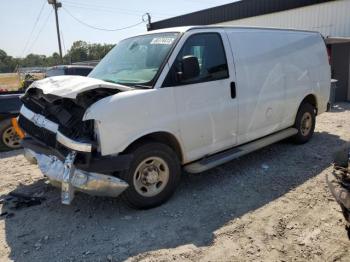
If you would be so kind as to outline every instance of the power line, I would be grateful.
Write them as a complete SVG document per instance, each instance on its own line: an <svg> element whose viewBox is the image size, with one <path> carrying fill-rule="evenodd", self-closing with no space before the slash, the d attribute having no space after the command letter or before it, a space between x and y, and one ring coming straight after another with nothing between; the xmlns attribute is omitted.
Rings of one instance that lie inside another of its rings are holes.
<svg viewBox="0 0 350 262"><path fill-rule="evenodd" d="M136 16L141 14L142 12L133 11L117 10L119 9L100 7L102 6L94 6L75 4L71 3L63 2L65 6L67 6L75 8L81 8L89 10L100 11L104 12L113 13L115 14L117 12L123 14L132 15Z"/></svg>
<svg viewBox="0 0 350 262"><path fill-rule="evenodd" d="M111 9L104 9L93 7L87 6L83 6L72 4L71 4L64 2L65 6L67 6L71 8L82 9L91 10L101 12L109 13L113 13L115 14L116 12L120 13L124 15L137 16L138 16L142 13L134 13L119 11L114 11Z"/></svg>
<svg viewBox="0 0 350 262"><path fill-rule="evenodd" d="M48 20L51 15L53 11L52 9L46 18L36 37L35 38L30 47L28 50L30 52L34 46L34 45L36 42L41 33L47 24Z"/></svg>
<svg viewBox="0 0 350 262"><path fill-rule="evenodd" d="M24 53L27 48L30 41L32 37L32 35L36 27L41 16L43 10L45 6L45 1L43 1L43 5L42 5L38 15L36 19L33 27L26 42L21 54L21 58L22 57Z"/></svg>
<svg viewBox="0 0 350 262"><path fill-rule="evenodd" d="M81 3L64 0L61 1L66 5L70 6L74 5L75 7L79 7L93 9L93 10L100 9L104 11L108 11L111 12L115 11L122 12L130 14L137 14L139 15L144 13L144 11L140 10L131 9L119 8L112 6L101 5L86 3ZM152 12L152 14L156 14L164 16L174 16L174 14L164 13L156 12Z"/></svg>
<svg viewBox="0 0 350 262"><path fill-rule="evenodd" d="M114 9L102 9L100 8L87 6L70 4L65 2L64 1L64 5L69 7L72 8L81 9L85 9L90 11L106 13L110 13L114 14L117 12L119 14L131 16L140 16L144 13L142 12L136 12L122 11ZM152 12L153 17L164 19L165 18L169 16L161 15L153 15L153 13Z"/></svg>
<svg viewBox="0 0 350 262"><path fill-rule="evenodd" d="M75 20L80 23L84 25L93 29L104 31L118 31L128 29L139 25L145 23L142 21L138 23L127 26L122 28L110 29L102 28L91 25L83 21L76 17L66 9L67 8L62 7L65 12Z"/></svg>

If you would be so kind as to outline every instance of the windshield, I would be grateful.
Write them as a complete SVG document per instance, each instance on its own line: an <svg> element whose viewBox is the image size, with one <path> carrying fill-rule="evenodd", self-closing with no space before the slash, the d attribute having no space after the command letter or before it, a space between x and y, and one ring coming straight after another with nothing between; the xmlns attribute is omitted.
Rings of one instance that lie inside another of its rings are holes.
<svg viewBox="0 0 350 262"><path fill-rule="evenodd" d="M162 33L158 34L155 34L139 36L127 39L122 41L111 50L102 60L88 76L91 77L115 83L127 85L151 85L160 67L170 51L175 42L178 33Z"/></svg>

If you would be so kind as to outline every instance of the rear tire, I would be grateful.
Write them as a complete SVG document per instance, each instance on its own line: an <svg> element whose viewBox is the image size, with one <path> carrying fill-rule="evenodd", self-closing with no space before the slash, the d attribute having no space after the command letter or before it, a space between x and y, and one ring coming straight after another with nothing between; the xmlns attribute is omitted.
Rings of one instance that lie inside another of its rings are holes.
<svg viewBox="0 0 350 262"><path fill-rule="evenodd" d="M174 192L180 179L180 175L181 171L179 159L175 152L169 147L161 143L154 142L151 142L140 145L130 152L133 156L129 170L120 173L119 177L128 183L129 187L124 191L121 197L130 207L140 209L147 209L158 206L167 201Z"/></svg>
<svg viewBox="0 0 350 262"><path fill-rule="evenodd" d="M309 141L313 135L315 127L316 120L315 111L315 107L312 105L308 103L302 103L300 107L297 114L294 126L298 131L298 132L293 138L293 142L297 144L303 144Z"/></svg>

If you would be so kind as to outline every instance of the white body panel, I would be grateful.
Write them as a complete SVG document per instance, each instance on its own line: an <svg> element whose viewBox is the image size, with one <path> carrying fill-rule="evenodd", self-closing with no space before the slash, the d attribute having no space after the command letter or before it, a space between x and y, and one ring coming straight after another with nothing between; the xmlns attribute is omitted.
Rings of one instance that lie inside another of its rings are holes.
<svg viewBox="0 0 350 262"><path fill-rule="evenodd" d="M180 31L183 35L177 44L162 71L153 89L143 90L135 90L98 80L80 85L78 83L69 85L69 80L52 85L53 78L40 83L44 92L71 98L75 98L78 93L97 87L117 88L125 91L99 100L88 108L83 120L94 119L102 156L121 153L132 143L143 136L157 132L165 132L174 136L179 144L182 152L184 164L232 147L267 135L293 125L298 108L302 100L308 95L315 95L319 114L325 111L329 99L330 73L325 46L319 33L282 30L247 28L226 28L202 27L197 28L168 29L169 32ZM204 32L217 33L221 36L228 66L229 77L218 80L180 86L163 87L163 82L182 46L191 35ZM230 84L235 81L237 96L232 98ZM61 85L61 91L54 85ZM46 87L49 82L51 87Z"/></svg>
<svg viewBox="0 0 350 262"><path fill-rule="evenodd" d="M236 99L232 99L230 95L230 83L235 81L235 71L229 43L226 34L225 30L215 30L209 32L216 32L220 34L223 41L223 45L227 58L229 73L229 77L225 79L165 88L158 87L161 89L173 89L172 93L177 107L177 117L183 145L183 150L185 153L187 162L195 160L208 154L208 152L214 153L231 147L237 144L238 105ZM208 30L197 30L190 31L183 36L172 56L169 60L170 67L178 53L188 38L193 35L208 32ZM168 70L164 70L164 75L168 74Z"/></svg>
<svg viewBox="0 0 350 262"><path fill-rule="evenodd" d="M37 88L42 90L44 94L49 94L67 98L75 99L78 94L83 92L101 87L105 88L116 89L123 91L130 90L128 87L120 85L107 82L97 79L81 76L76 76L65 75L61 76L57 76L51 77L36 81L28 88Z"/></svg>
<svg viewBox="0 0 350 262"><path fill-rule="evenodd" d="M293 125L299 105L308 94L316 95L319 113L324 112L327 106L330 81L330 74L325 47L321 36L317 33L264 29L228 29L227 32L231 45L235 62L237 78L237 94L239 106L239 121L238 126L239 144L244 143L275 132Z"/></svg>
<svg viewBox="0 0 350 262"><path fill-rule="evenodd" d="M107 97L97 102L90 107L85 114L84 119L95 119L96 121L99 134L101 151L102 155L116 154L123 151L129 145L134 141L143 136L156 132L166 132L174 135L178 141L181 141L180 131L178 127L178 120L173 92L171 89L151 89L147 90L137 90L126 92L122 92L116 95Z"/></svg>

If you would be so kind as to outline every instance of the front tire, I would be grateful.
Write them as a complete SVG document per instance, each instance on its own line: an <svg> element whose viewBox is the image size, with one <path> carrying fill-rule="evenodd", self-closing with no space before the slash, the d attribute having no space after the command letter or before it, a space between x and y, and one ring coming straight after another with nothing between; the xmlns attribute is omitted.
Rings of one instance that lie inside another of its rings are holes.
<svg viewBox="0 0 350 262"><path fill-rule="evenodd" d="M17 133L16 132L14 127L13 127L10 119L6 119L6 120L0 122L0 148L11 149L17 149L21 147L20 143L20 139Z"/></svg>
<svg viewBox="0 0 350 262"><path fill-rule="evenodd" d="M134 156L129 169L129 170L120 173L119 177L127 182L130 185L120 197L131 207L141 209L146 209L158 206L167 201L171 196L173 194L180 179L180 163L177 155L171 148L163 144L155 142L150 142L139 146L130 152Z"/></svg>
<svg viewBox="0 0 350 262"><path fill-rule="evenodd" d="M308 103L302 103L300 107L297 114L294 127L298 130L298 133L293 137L293 141L297 144L303 144L309 141L313 135L315 127L316 120L315 107L312 105Z"/></svg>

